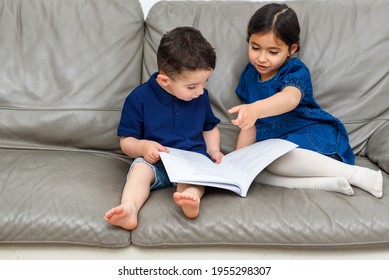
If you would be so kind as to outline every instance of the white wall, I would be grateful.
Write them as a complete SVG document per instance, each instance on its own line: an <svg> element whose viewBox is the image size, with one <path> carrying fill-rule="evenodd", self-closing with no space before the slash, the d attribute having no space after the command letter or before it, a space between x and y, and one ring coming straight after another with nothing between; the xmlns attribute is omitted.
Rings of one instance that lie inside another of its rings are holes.
<svg viewBox="0 0 389 280"><path fill-rule="evenodd" d="M152 5L156 2L158 2L158 0L139 0L142 6L143 12L144 12L144 16L146 17L148 12Z"/></svg>

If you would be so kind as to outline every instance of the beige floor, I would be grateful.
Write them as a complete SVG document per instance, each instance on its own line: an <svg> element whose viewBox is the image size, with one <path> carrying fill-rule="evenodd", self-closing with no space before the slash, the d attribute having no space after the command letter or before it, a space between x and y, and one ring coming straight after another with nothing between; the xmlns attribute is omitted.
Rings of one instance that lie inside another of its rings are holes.
<svg viewBox="0 0 389 280"><path fill-rule="evenodd" d="M112 260L151 260L155 259L162 260L202 260L206 259L221 260L228 260L241 259L248 260L252 259L275 260L338 260L342 259L347 260L361 260L365 259L378 260L389 260L389 249L377 249L331 250L284 250L251 248L215 248L211 247L207 248L165 248L151 249L135 246L133 245L125 248L115 249L84 247L47 246L43 247L39 246L22 246L0 245L0 260L30 260L35 259L42 260L46 259L61 260L97 260L101 259Z"/></svg>

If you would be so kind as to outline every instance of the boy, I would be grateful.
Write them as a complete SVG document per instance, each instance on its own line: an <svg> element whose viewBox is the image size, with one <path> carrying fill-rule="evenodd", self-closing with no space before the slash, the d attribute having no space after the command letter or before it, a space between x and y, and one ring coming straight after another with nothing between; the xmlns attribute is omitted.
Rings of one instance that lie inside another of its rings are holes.
<svg viewBox="0 0 389 280"><path fill-rule="evenodd" d="M131 166L123 192L120 205L109 210L104 217L111 224L130 230L136 229L137 223L137 215L152 190L173 186L169 179L160 159L159 152L168 152L167 146L202 153L219 163L223 155L220 151L220 135L217 125L220 121L212 112L207 91L204 87L215 67L216 61L216 55L214 49L198 30L190 27L178 27L169 32L162 37L157 53L158 72L154 73L147 82L136 88L125 100L121 118L118 129L118 134L122 151L130 157L135 159ZM204 193L204 187L195 185L179 183L173 197L176 204L181 207L185 216L189 218L195 218L199 215L200 200Z"/></svg>

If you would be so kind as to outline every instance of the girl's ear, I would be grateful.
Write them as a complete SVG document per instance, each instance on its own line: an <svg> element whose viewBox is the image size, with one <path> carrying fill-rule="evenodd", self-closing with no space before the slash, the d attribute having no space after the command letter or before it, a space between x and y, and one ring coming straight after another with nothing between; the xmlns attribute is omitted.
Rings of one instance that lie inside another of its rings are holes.
<svg viewBox="0 0 389 280"><path fill-rule="evenodd" d="M298 45L296 44L292 44L290 48L290 55L293 55L298 49Z"/></svg>
<svg viewBox="0 0 389 280"><path fill-rule="evenodd" d="M161 72L157 75L157 81L159 85L164 86L164 87L168 85L170 79L165 73Z"/></svg>

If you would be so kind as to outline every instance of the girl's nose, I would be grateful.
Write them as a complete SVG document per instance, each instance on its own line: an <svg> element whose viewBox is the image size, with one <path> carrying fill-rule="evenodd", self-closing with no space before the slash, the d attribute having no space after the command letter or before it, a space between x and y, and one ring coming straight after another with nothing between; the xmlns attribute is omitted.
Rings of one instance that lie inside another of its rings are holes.
<svg viewBox="0 0 389 280"><path fill-rule="evenodd" d="M266 59L266 54L263 52L261 52L258 56L258 61L263 62L265 62L267 58Z"/></svg>

